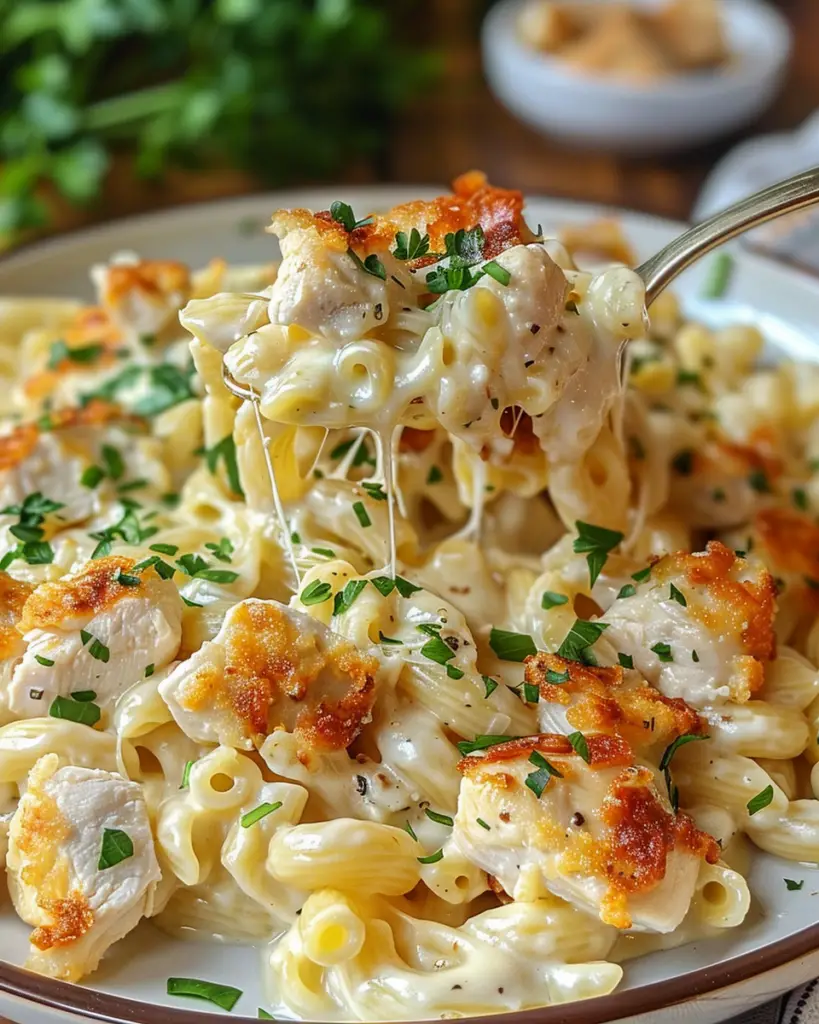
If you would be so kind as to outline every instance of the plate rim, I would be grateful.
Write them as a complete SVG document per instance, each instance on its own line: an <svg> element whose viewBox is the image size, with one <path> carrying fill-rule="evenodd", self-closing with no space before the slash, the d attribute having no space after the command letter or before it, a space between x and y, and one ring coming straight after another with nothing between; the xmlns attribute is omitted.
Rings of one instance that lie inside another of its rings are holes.
<svg viewBox="0 0 819 1024"><path fill-rule="evenodd" d="M819 922L756 949L673 977L602 996L550 1006L463 1018L480 1024L603 1024L684 1004L760 977L819 950ZM440 186L380 183L369 185L333 185L289 189L187 203L70 229L53 238L37 239L0 256L0 279L5 269L21 269L36 262L41 255L58 255L83 240L103 239L131 226L144 229L173 215L195 216L235 211L239 218L243 209L256 211L263 203L272 209L287 202L310 206L314 200L322 203L333 191L360 202L368 202L367 196L393 196L398 202L440 193ZM90 1019L112 1024L202 1024L204 1011L142 1001L43 976L0 959L0 993L27 1004L57 1011L75 1020ZM526 202L559 203L572 216L618 216L678 232L688 227L685 222L607 204L584 202L556 195L525 194ZM741 262L782 269L785 263L752 251L741 250ZM787 265L787 272L817 293L819 286L817 276ZM255 1018L235 1015L236 1024L250 1024Z"/></svg>

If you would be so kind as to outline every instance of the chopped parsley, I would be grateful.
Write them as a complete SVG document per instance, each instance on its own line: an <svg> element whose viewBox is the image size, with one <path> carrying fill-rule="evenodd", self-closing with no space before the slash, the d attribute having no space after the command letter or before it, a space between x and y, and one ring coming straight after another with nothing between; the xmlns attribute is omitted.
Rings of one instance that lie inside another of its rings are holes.
<svg viewBox="0 0 819 1024"><path fill-rule="evenodd" d="M56 696L49 709L49 715L54 718L66 720L92 727L101 719L101 709L94 702L80 702L60 696Z"/></svg>
<svg viewBox="0 0 819 1024"><path fill-rule="evenodd" d="M433 864L438 862L443 859L443 850L441 849L432 854L424 857L418 857L417 859L420 864Z"/></svg>
<svg viewBox="0 0 819 1024"><path fill-rule="evenodd" d="M243 815L240 820L241 827L246 829L270 814L279 809L282 805L282 801L276 801L275 803L265 802Z"/></svg>
<svg viewBox="0 0 819 1024"><path fill-rule="evenodd" d="M632 574L632 579L639 583L644 582L649 579L652 569L651 565L644 569Z"/></svg>
<svg viewBox="0 0 819 1024"><path fill-rule="evenodd" d="M403 645L403 641L399 639L386 636L383 632L379 630L379 642L383 644L392 645Z"/></svg>
<svg viewBox="0 0 819 1024"><path fill-rule="evenodd" d="M485 698L488 698L496 689L499 684L497 681L486 675L482 675L481 677L485 687Z"/></svg>
<svg viewBox="0 0 819 1024"><path fill-rule="evenodd" d="M45 667L51 667L56 663L52 660L40 655L35 655L35 660L41 665Z"/></svg>
<svg viewBox="0 0 819 1024"><path fill-rule="evenodd" d="M667 747L662 756L659 766L661 771L665 771L669 766L676 752L680 747L692 742L706 740L711 737L706 734L693 734L689 733L676 737L672 743Z"/></svg>
<svg viewBox="0 0 819 1024"><path fill-rule="evenodd" d="M751 488L758 493L770 493L771 489L766 473L761 469L757 468L750 473L748 477L748 483Z"/></svg>
<svg viewBox="0 0 819 1024"><path fill-rule="evenodd" d="M81 485L89 489L93 489L97 487L101 481L105 478L105 471L96 465L91 465L86 468L81 475L80 480Z"/></svg>
<svg viewBox="0 0 819 1024"><path fill-rule="evenodd" d="M427 475L426 482L429 485L437 483L443 480L443 474L440 468L436 465L432 465L429 470Z"/></svg>
<svg viewBox="0 0 819 1024"><path fill-rule="evenodd" d="M577 553L587 553L587 562L589 569L591 586L593 586L606 562L609 554L623 539L623 533L578 521L575 524L579 536L573 541L573 550Z"/></svg>
<svg viewBox="0 0 819 1024"><path fill-rule="evenodd" d="M439 664L444 665L453 658L455 657L455 651L442 639L436 635L428 640L420 649L420 654L430 660Z"/></svg>
<svg viewBox="0 0 819 1024"><path fill-rule="evenodd" d="M367 528L371 526L372 522L368 513L364 505L361 501L353 503L352 508L360 524L363 528Z"/></svg>
<svg viewBox="0 0 819 1024"><path fill-rule="evenodd" d="M418 842L417 836L412 827L412 826L408 819L403 827L403 828L410 836L414 841Z"/></svg>
<svg viewBox="0 0 819 1024"><path fill-rule="evenodd" d="M802 889L804 885L804 880L796 881L791 879L785 878L784 880L786 887L788 891L798 891Z"/></svg>
<svg viewBox="0 0 819 1024"><path fill-rule="evenodd" d="M485 821L481 818L476 818L476 823L481 827L486 830L491 830L491 826Z"/></svg>
<svg viewBox="0 0 819 1024"><path fill-rule="evenodd" d="M483 265L483 272L492 278L504 287L508 286L511 280L511 273L495 261L491 260Z"/></svg>
<svg viewBox="0 0 819 1024"><path fill-rule="evenodd" d="M431 821L453 828L454 822L453 818L447 815L436 812L428 808L425 808L425 814Z"/></svg>
<svg viewBox="0 0 819 1024"><path fill-rule="evenodd" d="M46 516L63 508L63 504L44 497L41 492L34 492L26 496L21 504L8 506L0 510L0 514L18 516L18 522L9 527L9 531L20 543L13 549L5 554L0 562L0 570L5 570L15 559L22 559L29 564L50 564L53 560L54 554L51 545L43 539Z"/></svg>
<svg viewBox="0 0 819 1024"><path fill-rule="evenodd" d="M670 586L670 599L675 601L683 607L687 607L687 601L683 593L672 583Z"/></svg>
<svg viewBox="0 0 819 1024"><path fill-rule="evenodd" d="M588 661L589 654L588 649L597 642L609 624L599 623L576 619L569 632L558 649L557 654L564 659L572 661Z"/></svg>
<svg viewBox="0 0 819 1024"><path fill-rule="evenodd" d="M541 605L542 609L547 610L560 606L565 605L569 600L567 596L556 592L549 591L545 591L542 596L541 601Z"/></svg>
<svg viewBox="0 0 819 1024"><path fill-rule="evenodd" d="M355 229L366 225L372 223L373 217L369 216L361 220L357 220L350 205L341 201L336 201L332 203L329 213L332 219L343 226L348 233L354 231Z"/></svg>
<svg viewBox="0 0 819 1024"><path fill-rule="evenodd" d="M587 741L584 735L580 731L576 731L569 734L567 738L575 751L586 763L590 763L591 759Z"/></svg>
<svg viewBox="0 0 819 1024"><path fill-rule="evenodd" d="M115 866L123 861L132 857L134 853L133 842L126 832L119 829L106 829L103 832L100 854L98 864L98 870L105 870Z"/></svg>
<svg viewBox="0 0 819 1024"><path fill-rule="evenodd" d="M95 701L97 697L96 691L91 690L85 690L81 691L73 691L70 695L73 700L83 703L88 702Z"/></svg>
<svg viewBox="0 0 819 1024"><path fill-rule="evenodd" d="M331 597L332 588L329 582L318 580L314 580L304 588L300 595L300 599L303 605L310 606L322 603Z"/></svg>
<svg viewBox="0 0 819 1024"><path fill-rule="evenodd" d="M626 669L633 669L634 667L633 657L622 652L618 652L618 659L620 666Z"/></svg>
<svg viewBox="0 0 819 1024"><path fill-rule="evenodd" d="M537 684L524 683L523 689L524 695L524 699L526 703L538 703L540 696L539 688Z"/></svg>
<svg viewBox="0 0 819 1024"><path fill-rule="evenodd" d="M479 734L472 740L464 740L457 743L458 750L464 757L474 752L483 750L493 746L505 743L515 738L505 735Z"/></svg>
<svg viewBox="0 0 819 1024"><path fill-rule="evenodd" d="M210 542L205 543L205 548L210 551L216 559L227 564L231 562L231 557L234 552L234 547L230 540L226 537L221 537L218 543ZM152 547L151 550L158 550L158 547ZM165 552L173 554L174 552Z"/></svg>
<svg viewBox="0 0 819 1024"><path fill-rule="evenodd" d="M96 362L103 353L105 347L101 344L95 344L79 347L69 347L63 339L51 343L47 365L48 370L57 370L62 363L66 361L75 363L79 365L88 365Z"/></svg>
<svg viewBox="0 0 819 1024"><path fill-rule="evenodd" d="M189 784L191 770L196 761L188 760L184 767L180 787L178 788L183 789L188 788Z"/></svg>
<svg viewBox="0 0 819 1024"><path fill-rule="evenodd" d="M181 369L171 364L163 364L145 369L137 368L139 372L146 372L148 388L145 395L134 404L133 411L138 416L151 417L156 416L183 402L196 397L191 385L195 370L192 361L186 369Z"/></svg>
<svg viewBox="0 0 819 1024"><path fill-rule="evenodd" d="M211 474L216 474L220 462L223 464L230 489L236 495L244 498L244 492L241 483L238 466L235 441L232 434L228 434L215 445L209 449L201 449L206 465Z"/></svg>
<svg viewBox="0 0 819 1024"><path fill-rule="evenodd" d="M101 449L101 454L105 469L106 474L113 480L117 480L121 478L125 470L124 462L121 454L117 449L110 445L103 445Z"/></svg>
<svg viewBox="0 0 819 1024"><path fill-rule="evenodd" d="M625 599L630 598L636 595L636 587L632 584L625 584L620 590L617 595L617 599Z"/></svg>
<svg viewBox="0 0 819 1024"><path fill-rule="evenodd" d="M750 817L770 805L774 796L773 785L769 785L749 800L746 806Z"/></svg>
<svg viewBox="0 0 819 1024"><path fill-rule="evenodd" d="M539 799L547 786L551 777L563 777L562 773L552 765L537 751L533 751L527 760L536 767L536 771L529 774L525 780L525 784Z"/></svg>
<svg viewBox="0 0 819 1024"><path fill-rule="evenodd" d="M491 649L500 660L515 662L523 662L526 657L536 654L537 649L531 636L499 629L492 627L490 634L489 644Z"/></svg>
<svg viewBox="0 0 819 1024"><path fill-rule="evenodd" d="M336 593L334 600L334 604L333 615L339 615L346 613L365 588L368 580L362 579L348 581L343 590Z"/></svg>
<svg viewBox="0 0 819 1024"><path fill-rule="evenodd" d="M386 280L386 270L383 263L374 253L367 256L363 261L351 247L347 252L359 269L369 274L382 280Z"/></svg>
<svg viewBox="0 0 819 1024"><path fill-rule="evenodd" d="M144 677L149 678L153 676L155 671L155 663L150 663L152 664L147 665L144 671Z"/></svg>
<svg viewBox="0 0 819 1024"><path fill-rule="evenodd" d="M706 279L703 285L701 297L705 299L718 299L724 295L730 284L734 269L734 258L729 252L720 252L715 255L710 262Z"/></svg>
<svg viewBox="0 0 819 1024"><path fill-rule="evenodd" d="M395 236L395 248L392 253L396 259L403 261L410 261L423 257L429 253L430 241L428 233L421 236L417 229L413 228L408 235L404 232L398 232Z"/></svg>
<svg viewBox="0 0 819 1024"><path fill-rule="evenodd" d="M661 662L666 663L673 662L673 657L670 645L664 642L658 642L649 649L656 654Z"/></svg>
<svg viewBox="0 0 819 1024"><path fill-rule="evenodd" d="M231 1011L243 993L238 989L231 986L195 979L170 977L167 982L167 995L186 996L206 1000L227 1011Z"/></svg>
<svg viewBox="0 0 819 1024"><path fill-rule="evenodd" d="M563 685L571 679L569 671L559 672L549 669L546 674L546 682L553 685Z"/></svg>
<svg viewBox="0 0 819 1024"><path fill-rule="evenodd" d="M160 553L172 556L176 555L179 549L177 545L161 543L150 545L149 550Z"/></svg>
<svg viewBox="0 0 819 1024"><path fill-rule="evenodd" d="M792 502L796 508L802 511L807 511L808 507L808 499L807 494L804 488L794 488L792 492Z"/></svg>

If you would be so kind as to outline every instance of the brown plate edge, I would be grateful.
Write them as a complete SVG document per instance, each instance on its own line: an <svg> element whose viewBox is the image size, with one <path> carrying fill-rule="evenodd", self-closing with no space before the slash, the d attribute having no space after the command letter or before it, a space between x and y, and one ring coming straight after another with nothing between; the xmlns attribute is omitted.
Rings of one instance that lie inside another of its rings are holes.
<svg viewBox="0 0 819 1024"><path fill-rule="evenodd" d="M670 979L609 995L554 1006L497 1014L464 1018L476 1024L485 1021L497 1024L606 1024L623 1018L656 1011L700 997L754 978L787 964L819 949L819 923L762 948ZM38 975L5 962L0 962L0 992L75 1017L79 1015L108 1024L203 1024L202 1012L144 1003ZM254 1020L249 1017L232 1017L240 1024Z"/></svg>

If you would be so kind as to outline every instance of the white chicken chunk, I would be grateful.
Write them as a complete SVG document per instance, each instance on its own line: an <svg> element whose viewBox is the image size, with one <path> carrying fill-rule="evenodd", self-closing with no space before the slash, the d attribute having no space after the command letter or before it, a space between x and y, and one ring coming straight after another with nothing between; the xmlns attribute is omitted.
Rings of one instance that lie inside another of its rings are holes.
<svg viewBox="0 0 819 1024"><path fill-rule="evenodd" d="M546 890L618 928L663 933L674 931L689 909L702 859L715 862L720 851L714 839L699 831L685 814L675 814L656 786L653 770L635 765L629 745L616 737L600 735L587 737L588 764L563 736L545 735L500 744L479 755L470 755L461 762L462 779L453 839L468 858L493 876L513 899L535 899Z"/></svg>
<svg viewBox="0 0 819 1024"><path fill-rule="evenodd" d="M298 325L311 333L338 342L360 337L390 316L389 289L387 278L361 271L361 262L349 254L347 236L335 221L324 221L303 210L279 211L274 217L270 229L279 236L283 259L271 292L268 312L271 324Z"/></svg>
<svg viewBox="0 0 819 1024"><path fill-rule="evenodd" d="M193 740L250 749L273 730L282 729L298 734L301 756L307 758L309 751L329 752L347 748L373 713L380 663L374 651L362 651L310 617L274 601L248 599L230 609L217 636L180 665L160 684L159 691L181 729Z"/></svg>
<svg viewBox="0 0 819 1024"><path fill-rule="evenodd" d="M161 460L161 443L154 439L138 436L134 422L126 424L121 410L105 402L91 401L83 408L64 409L51 415L50 422L24 423L0 438L0 509L25 508L26 499L38 494L59 506L49 513L49 525L61 527L82 522L101 512L105 500L113 497L116 487L131 480L146 479L159 490L170 490L170 478ZM11 526L19 520L19 513L9 511L0 516L0 526ZM93 466L99 470L98 479L91 481L83 474ZM16 538L8 536L5 541L10 547L16 545Z"/></svg>
<svg viewBox="0 0 819 1024"><path fill-rule="evenodd" d="M145 913L161 875L141 786L114 773L61 764L57 754L48 754L39 760L30 773L28 786L11 821L7 861L9 885L16 912L35 929L30 936L31 950L27 967L63 980L76 981L95 970L107 949L134 928Z"/></svg>
<svg viewBox="0 0 819 1024"><path fill-rule="evenodd" d="M178 310L185 304L190 293L191 285L189 270L183 263L167 260L141 260L133 254L123 254L108 264L95 265L90 273L97 288L100 303L118 327L142 337L155 335L171 324L176 327Z"/></svg>
<svg viewBox="0 0 819 1024"><path fill-rule="evenodd" d="M173 661L181 642L182 602L173 581L161 579L151 567L134 575L134 560L120 556L110 556L90 562L79 572L55 582L41 584L26 601L18 628L27 646L12 675L8 703L17 716L34 717L45 715L55 697L68 698L77 691L94 691L96 704L104 708L112 704L126 689L143 678L148 665L157 670Z"/></svg>
<svg viewBox="0 0 819 1024"><path fill-rule="evenodd" d="M606 626L603 642L613 650L632 658L634 667L666 697L680 697L698 709L727 702L745 702L764 683L764 664L775 655L774 623L776 587L770 574L760 565L748 561L718 542L710 542L705 552L691 554L684 552L666 556L652 565L646 579L637 581L633 595L618 598L599 621Z"/></svg>

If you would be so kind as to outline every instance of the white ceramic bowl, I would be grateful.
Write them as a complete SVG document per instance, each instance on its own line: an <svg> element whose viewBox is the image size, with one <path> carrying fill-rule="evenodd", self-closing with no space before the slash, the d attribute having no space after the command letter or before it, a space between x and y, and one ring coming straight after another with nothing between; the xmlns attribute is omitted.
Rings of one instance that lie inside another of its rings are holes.
<svg viewBox="0 0 819 1024"><path fill-rule="evenodd" d="M783 16L761 0L721 0L730 48L736 59L730 68L718 71L677 75L642 85L574 72L559 59L533 51L518 38L517 17L526 0L502 0L489 13L483 25L482 41L485 71L490 86L499 100L521 119L551 136L620 153L653 154L691 147L729 133L754 119L772 101L780 86L791 51L791 32ZM655 6L663 0L635 0L642 6Z"/></svg>
<svg viewBox="0 0 819 1024"><path fill-rule="evenodd" d="M785 862L754 848L747 874L754 900L751 914L743 926L718 937L627 961L623 986L610 996L562 1006L472 1019L476 1024L715 1024L819 975L819 866ZM165 993L168 975L201 978L238 986L245 992L229 1019L235 1024L254 1024L258 1007L268 1005L260 985L262 950L239 946L182 942L163 934L147 921L113 948L85 985L77 986L30 974L19 967L26 957L28 928L15 917L7 899L0 899L0 1015L18 1024L203 1024L215 1011L209 1004L170 997ZM59 295L92 298L87 267L119 250L133 250L148 258L175 258L199 266L218 255L236 263L262 262L275 257L275 241L262 231L273 209L284 205L323 209L343 198L363 213L436 192L418 188L348 188L293 192L192 206L117 222L30 247L0 261L0 295ZM819 281L740 249L728 294L719 301L703 301L700 293L709 268L702 264L683 275L675 288L689 314L715 326L732 322L756 323L770 342L766 357L818 361ZM527 207L528 220L554 233L567 223L584 223L605 213L618 213L639 260L648 257L682 230L684 225L630 213L547 199L531 199ZM783 878L804 880L803 891L788 891Z"/></svg>

